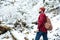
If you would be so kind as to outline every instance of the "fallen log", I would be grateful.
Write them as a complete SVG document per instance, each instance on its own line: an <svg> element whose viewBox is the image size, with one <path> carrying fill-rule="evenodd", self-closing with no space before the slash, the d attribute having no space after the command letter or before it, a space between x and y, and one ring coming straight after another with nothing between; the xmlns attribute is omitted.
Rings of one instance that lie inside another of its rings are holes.
<svg viewBox="0 0 60 40"><path fill-rule="evenodd" d="M10 27L5 26L1 26L0 24L0 35L3 34L9 30L10 30Z"/></svg>

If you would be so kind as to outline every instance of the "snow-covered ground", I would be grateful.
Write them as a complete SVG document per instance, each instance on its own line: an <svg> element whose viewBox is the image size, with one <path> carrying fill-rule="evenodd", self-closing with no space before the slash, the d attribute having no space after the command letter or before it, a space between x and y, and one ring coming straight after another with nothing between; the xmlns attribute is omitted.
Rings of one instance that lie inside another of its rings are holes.
<svg viewBox="0 0 60 40"><path fill-rule="evenodd" d="M60 11L60 4L58 0L55 1L53 0L53 1L49 1L47 0L45 1L45 3L43 4L43 0L15 0L15 1L14 0L3 0L2 1L0 0L0 21L2 21L2 24L1 25L5 25L12 28L12 29L6 32L6 33L0 35L0 40L34 40L36 35L36 32L35 32L37 30L37 25L31 23L37 21L38 18L38 15L39 15L39 8L45 5L45 8L46 8L46 15L50 18L53 26L53 30L52 31L48 31L48 38L49 40L60 40L60 32L59 31L60 31L60 27L59 26L60 26L60 12L59 11ZM14 23L19 20L20 22L19 22L20 25L17 25L15 28ZM25 22L26 23L26 26L23 26L22 22ZM56 10L50 11L51 9L55 9ZM59 7L58 9L55 9L56 7ZM45 4L47 2L49 5ZM53 5L54 7L51 6ZM54 13L56 13L54 14ZM54 16L54 15L56 15ZM42 39L42 37L41 38ZM50 2L50 3L49 3ZM50 11L50 12L49 11ZM58 13L58 14L57 13ZM14 28L13 28L14 27Z"/></svg>

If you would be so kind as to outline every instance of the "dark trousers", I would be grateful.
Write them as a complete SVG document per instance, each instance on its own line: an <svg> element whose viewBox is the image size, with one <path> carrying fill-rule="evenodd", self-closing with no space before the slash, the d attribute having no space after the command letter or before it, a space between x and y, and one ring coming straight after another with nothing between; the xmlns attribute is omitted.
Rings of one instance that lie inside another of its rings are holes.
<svg viewBox="0 0 60 40"><path fill-rule="evenodd" d="M47 33L39 31L40 32L37 32L35 39L35 40L39 40L42 34L43 37L43 40L48 40L47 35Z"/></svg>

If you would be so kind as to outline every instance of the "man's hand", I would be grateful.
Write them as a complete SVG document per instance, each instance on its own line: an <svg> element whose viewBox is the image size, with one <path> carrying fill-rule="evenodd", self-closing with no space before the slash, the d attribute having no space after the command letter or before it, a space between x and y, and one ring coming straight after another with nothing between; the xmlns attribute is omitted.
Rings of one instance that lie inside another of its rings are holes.
<svg viewBox="0 0 60 40"><path fill-rule="evenodd" d="M39 31L39 30L38 29L33 32L36 33Z"/></svg>

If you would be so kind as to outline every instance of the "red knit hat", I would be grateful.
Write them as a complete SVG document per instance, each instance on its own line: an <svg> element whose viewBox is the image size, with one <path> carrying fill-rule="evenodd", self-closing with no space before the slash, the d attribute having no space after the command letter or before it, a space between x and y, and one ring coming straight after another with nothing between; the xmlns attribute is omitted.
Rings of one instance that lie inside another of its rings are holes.
<svg viewBox="0 0 60 40"><path fill-rule="evenodd" d="M44 12L46 10L44 9L46 8L42 7L39 9Z"/></svg>

